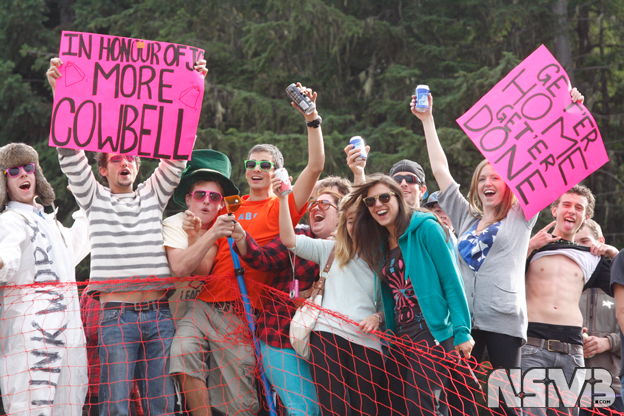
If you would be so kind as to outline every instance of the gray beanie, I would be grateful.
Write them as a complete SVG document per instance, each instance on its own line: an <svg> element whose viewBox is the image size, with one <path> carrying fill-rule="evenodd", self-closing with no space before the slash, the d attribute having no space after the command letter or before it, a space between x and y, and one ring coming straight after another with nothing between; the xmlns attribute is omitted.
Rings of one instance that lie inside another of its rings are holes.
<svg viewBox="0 0 624 416"><path fill-rule="evenodd" d="M410 160L404 159L394 164L389 173L390 176L394 176L398 172L410 172L416 175L421 185L426 185L425 178L425 174L423 168L419 164L415 162Z"/></svg>

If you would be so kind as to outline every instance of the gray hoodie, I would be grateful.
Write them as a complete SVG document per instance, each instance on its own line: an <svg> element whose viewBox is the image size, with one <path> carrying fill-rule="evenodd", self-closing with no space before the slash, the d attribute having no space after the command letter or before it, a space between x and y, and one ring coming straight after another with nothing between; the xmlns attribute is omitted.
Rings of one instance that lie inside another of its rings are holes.
<svg viewBox="0 0 624 416"><path fill-rule="evenodd" d="M525 264L531 231L537 221L537 215L530 220L526 219L520 205L516 202L502 221L494 243L478 272L473 271L460 255L459 258L459 268L461 273L472 318L472 328L522 338L526 343L528 322L525 289ZM459 238L480 219L471 215L469 203L459 191L459 184L453 183L439 198L439 204L450 218Z"/></svg>

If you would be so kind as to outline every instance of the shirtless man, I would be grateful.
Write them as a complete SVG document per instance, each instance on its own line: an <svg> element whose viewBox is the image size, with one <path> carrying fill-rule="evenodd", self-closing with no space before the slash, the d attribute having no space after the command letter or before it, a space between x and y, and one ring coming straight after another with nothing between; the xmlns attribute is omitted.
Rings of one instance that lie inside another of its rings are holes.
<svg viewBox="0 0 624 416"><path fill-rule="evenodd" d="M521 366L523 372L532 367L555 367L562 368L567 378L571 380L575 367L584 367L582 328L583 319L578 303L585 287L600 287L609 293L609 265L603 257L592 254L589 248L573 243L576 234L584 223L593 216L595 198L589 189L582 185L577 185L564 194L552 204L551 210L555 220L532 238L529 245L528 269L526 276L526 291L529 326L527 331L528 339L527 344L522 347L522 359ZM531 408L530 412L534 415L545 415L546 409ZM566 414L575 414L579 409L560 408ZM554 225L553 234L547 232Z"/></svg>

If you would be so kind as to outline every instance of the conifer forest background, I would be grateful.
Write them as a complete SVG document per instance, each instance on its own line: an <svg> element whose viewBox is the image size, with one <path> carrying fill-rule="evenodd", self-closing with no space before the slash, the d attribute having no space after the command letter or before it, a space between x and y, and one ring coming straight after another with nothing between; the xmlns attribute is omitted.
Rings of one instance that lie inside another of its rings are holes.
<svg viewBox="0 0 624 416"><path fill-rule="evenodd" d="M56 190L60 219L69 225L76 204L59 169L56 150L47 146L53 96L45 78L50 59L58 54L61 30L81 31L179 43L205 49L209 71L195 148L211 148L226 153L233 164L233 181L247 194L242 162L253 143L273 143L283 151L288 171L296 177L307 162L306 128L301 115L292 108L284 92L287 85L297 81L318 91L318 108L323 120L326 156L325 173L351 176L342 150L352 135L362 135L372 147L366 172L388 171L394 162L407 157L424 166L430 191L438 189L430 169L421 123L409 111L409 100L416 84L428 84L434 96L434 113L439 134L451 166L451 171L466 193L472 173L482 156L455 121L514 67L543 43L565 67L573 83L586 97L585 103L598 123L611 161L584 181L598 197L595 218L603 228L607 243L624 248L624 0L140 0L1 0L0 5L0 143L25 142L39 150L43 171ZM143 160L138 181L144 180L155 168L156 160ZM552 221L547 209L541 215L536 230ZM78 277L83 281L88 275L88 262L79 268ZM179 211L171 202L167 214Z"/></svg>

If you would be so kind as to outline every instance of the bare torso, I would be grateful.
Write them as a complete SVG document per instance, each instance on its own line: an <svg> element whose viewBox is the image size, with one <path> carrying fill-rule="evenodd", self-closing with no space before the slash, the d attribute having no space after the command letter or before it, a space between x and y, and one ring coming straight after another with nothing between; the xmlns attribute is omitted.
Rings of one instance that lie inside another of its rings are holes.
<svg viewBox="0 0 624 416"><path fill-rule="evenodd" d="M526 290L528 317L529 322L536 322L557 325L582 326L582 314L578 306L584 285L584 278L582 269L571 259L563 255L544 256L532 262L526 275Z"/></svg>

